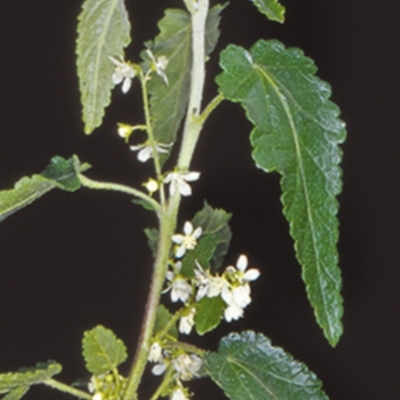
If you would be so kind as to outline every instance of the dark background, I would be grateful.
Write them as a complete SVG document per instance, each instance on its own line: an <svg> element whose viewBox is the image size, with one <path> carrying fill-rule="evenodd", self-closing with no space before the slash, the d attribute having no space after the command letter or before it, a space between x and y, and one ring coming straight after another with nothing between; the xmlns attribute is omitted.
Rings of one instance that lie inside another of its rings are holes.
<svg viewBox="0 0 400 400"><path fill-rule="evenodd" d="M348 127L348 139L344 146L344 190L340 198L341 239L339 245L344 282L343 295L345 300L344 335L336 349L330 348L316 324L307 301L279 200L279 177L256 170L249 157L248 133L251 129L240 108L224 103L208 122L193 163L193 169L202 171L202 179L194 185L195 196L185 201L180 222L191 217L201 206L204 197L213 205L233 212L232 225L234 236L227 262L234 262L240 252L248 254L251 264L262 269L262 276L254 285L253 303L246 311L247 318L231 325L224 324L215 332L199 341L204 347L215 348L217 339L232 329L239 331L250 328L261 331L312 369L323 381L326 392L332 400L378 399L395 400L400 398L399 325L400 290L399 141L398 118L400 111L399 2L395 0L367 1L285 0L288 21L282 26L268 21L246 0L233 0L224 13L220 49L232 42L249 48L258 38L277 38L287 45L301 47L319 66L319 76L333 85L333 101L339 104ZM60 378L66 382L87 377L80 354L80 342L83 331L101 323L111 328L124 340L132 354L136 342L150 274L151 258L142 229L156 224L154 216L131 204L128 197L117 194L82 190L72 195L56 190L0 225L0 373L53 358L63 364L64 371ZM0 7L0 189L10 188L21 176L40 172L55 153L67 157L74 153L93 165L90 177L140 186L151 170L141 165L115 132L115 121L142 122L137 86L125 97L116 90L103 127L87 138L84 134L80 116L78 85L74 67L74 48L76 20L82 1L27 0L2 0ZM142 42L156 35L156 22L162 15L162 6L180 6L180 1L128 1L131 13L133 43L126 54L137 61ZM195 398L223 398L219 388L194 382ZM33 388L27 399L66 399L70 397L48 389ZM209 66L209 77L218 72L215 55ZM207 100L216 93L212 83L207 86Z"/></svg>

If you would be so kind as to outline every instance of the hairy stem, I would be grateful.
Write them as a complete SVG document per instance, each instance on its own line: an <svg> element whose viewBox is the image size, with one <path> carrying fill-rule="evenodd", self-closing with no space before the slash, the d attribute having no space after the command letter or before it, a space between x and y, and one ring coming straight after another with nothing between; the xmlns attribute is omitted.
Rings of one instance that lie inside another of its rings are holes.
<svg viewBox="0 0 400 400"><path fill-rule="evenodd" d="M193 53L191 76L191 84L187 115L185 121L182 143L178 161L178 168L183 171L188 170L194 151L202 126L199 116L201 111L201 106L204 88L205 74L205 27L209 6L209 0L199 0L195 9L191 12L192 28L192 55Z"/></svg>
<svg viewBox="0 0 400 400"><path fill-rule="evenodd" d="M161 213L160 218L159 239L158 248L153 270L153 274L149 293L146 305L144 319L142 325L139 341L131 371L129 375L126 388L123 399L128 400L137 399L137 390L140 383L143 372L146 365L155 323L156 315L162 289L168 265L171 242L171 238L175 230L177 212L179 204L179 196L176 196L172 199L175 200L168 209Z"/></svg>
<svg viewBox="0 0 400 400"><path fill-rule="evenodd" d="M124 185L114 183L106 182L101 182L92 180L88 178L81 174L79 174L79 179L83 186L93 189L116 191L128 194L139 198L143 200L149 204L153 208L158 212L160 210L160 206L158 202L153 199L149 196L138 190Z"/></svg>
<svg viewBox="0 0 400 400"><path fill-rule="evenodd" d="M155 323L157 309L168 265L171 243L171 238L175 231L179 206L181 198L178 192L173 197L169 199L169 203L163 203L159 213L160 222L158 246L156 258L154 263L152 280L148 297L138 345L124 395L122 400L136 400L138 396L137 391L146 365ZM191 83L188 109L184 128L182 144L177 166L181 170L188 170L202 125L199 120L205 75L205 25L209 7L209 0L199 0L195 3L196 7L191 8L192 34L192 43L193 61L191 75Z"/></svg>
<svg viewBox="0 0 400 400"><path fill-rule="evenodd" d="M67 393L81 399L85 399L90 400L92 399L92 395L90 395L90 394L65 384L57 381L51 378L49 378L42 382L45 384L45 385L66 393Z"/></svg>

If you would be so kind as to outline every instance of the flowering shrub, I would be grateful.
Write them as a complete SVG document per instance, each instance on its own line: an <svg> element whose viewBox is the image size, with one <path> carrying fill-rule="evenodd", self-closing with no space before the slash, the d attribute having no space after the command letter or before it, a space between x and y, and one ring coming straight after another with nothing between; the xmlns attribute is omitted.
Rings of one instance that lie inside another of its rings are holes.
<svg viewBox="0 0 400 400"><path fill-rule="evenodd" d="M185 400L196 397L190 388L190 380L210 377L231 400L327 399L320 381L308 368L281 349L273 346L265 335L251 331L230 334L220 340L218 351L212 352L192 344L193 336L206 334L219 326L245 317L246 309L257 297L257 286L252 294L252 286L263 271L263 266L249 267L249 257L230 248L231 237L230 214L207 203L181 229L179 212L186 198L196 194L196 182L201 179L201 172L191 170L191 161L205 122L223 101L239 103L253 127L250 136L253 159L257 167L266 172L277 171L281 176L283 213L288 221L307 294L317 321L329 343L334 347L342 334L342 314L341 281L336 244L338 239L337 196L341 190L340 147L346 135L344 123L338 118L339 108L330 101L330 86L316 77L315 64L297 48L286 48L277 40L258 40L250 50L231 44L218 56L222 71L215 79L219 91L209 103L203 107L203 96L207 58L212 56L219 38L221 16L226 5L217 4L211 7L208 0L183 0L182 9L167 9L158 26L160 31L153 41L146 43L144 51L129 60L124 50L130 42L130 23L123 0L85 0L79 18L77 48L77 68L80 84L84 129L88 135L100 126L113 89L125 94L140 87L143 101L143 119L133 126L122 121L116 122L116 133L124 140L141 163L151 162L154 170L139 189L117 183L95 181L86 176L89 164L81 163L77 156L66 159L56 156L42 173L20 180L14 188L0 192L0 221L55 188L73 192L82 187L123 192L157 216L159 226L144 230L154 257L152 278L140 335L129 373L125 376L117 368L128 359L126 347L110 330L100 325L83 334L83 357L91 377L85 390L63 384L52 377L61 372L61 366L54 362L39 364L32 369L0 375L0 391L6 400L19 399L35 384L42 383L82 399L105 400L138 400L140 385L148 363L152 374L159 378L150 400L166 397L172 400ZM273 21L283 23L285 10L278 0L251 0L257 10ZM226 259L237 258L235 265L227 265ZM141 131L145 138L138 141L136 131Z"/></svg>

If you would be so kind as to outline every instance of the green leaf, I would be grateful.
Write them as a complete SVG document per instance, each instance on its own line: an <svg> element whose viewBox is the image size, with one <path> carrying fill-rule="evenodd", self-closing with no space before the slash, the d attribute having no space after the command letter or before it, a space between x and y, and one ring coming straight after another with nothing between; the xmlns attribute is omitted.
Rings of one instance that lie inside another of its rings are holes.
<svg viewBox="0 0 400 400"><path fill-rule="evenodd" d="M267 172L278 171L282 176L281 182L283 211L290 225L290 232L295 242L296 256L302 266L302 277L317 320L330 344L336 345L342 333L341 317L343 312L341 294L341 277L336 246L338 239L338 222L336 216L339 207L336 197L341 190L341 171L338 165L341 160L341 151L338 145L345 140L345 124L338 118L339 108L329 100L331 93L329 85L314 76L317 70L312 60L304 56L302 51L296 48L286 49L280 42L260 40L249 51L236 46L230 46L221 53L221 64L224 72L216 78L223 95L232 101L241 103L254 127L251 133L252 155L257 166Z"/></svg>
<svg viewBox="0 0 400 400"><path fill-rule="evenodd" d="M164 17L159 21L158 25L160 32L153 42L146 43L147 47L151 49L156 58L163 55L167 57L168 61L166 72L170 85L165 84L160 76L156 75L148 82L148 91L150 98L150 111L153 121L154 136L157 142L164 143L175 143L177 133L186 109L189 95L191 63L192 58L191 49L191 23L190 16L186 11L179 9L166 9ZM219 35L219 24L220 18L219 14L225 6L215 5L209 12L206 29L206 50L207 54L211 53L217 42ZM163 156L164 162L168 156Z"/></svg>
<svg viewBox="0 0 400 400"><path fill-rule="evenodd" d="M200 237L196 246L193 250L187 251L187 252L182 260L182 266L181 273L185 276L189 278L194 277L194 272L196 261L204 268L208 268L210 264L211 259L216 250L218 241L216 235L208 234Z"/></svg>
<svg viewBox="0 0 400 400"><path fill-rule="evenodd" d="M24 368L17 372L13 372L0 374L0 393L5 393L13 390L16 397L18 393L22 393L21 396L24 394L23 389L35 384L39 384L55 375L60 373L62 369L61 365L53 361L49 361L45 363L38 363L34 368Z"/></svg>
<svg viewBox="0 0 400 400"><path fill-rule="evenodd" d="M232 400L327 400L328 398L322 389L322 384L312 372L303 364L293 359L293 357L279 348L272 346L270 340L261 334L257 334L251 331L247 331L240 334L232 333L221 339L217 353L207 353L205 357L205 367L213 381L222 388L228 398Z"/></svg>
<svg viewBox="0 0 400 400"><path fill-rule="evenodd" d="M266 16L270 20L278 22L283 23L285 18L285 8L276 0L251 0L260 12Z"/></svg>
<svg viewBox="0 0 400 400"><path fill-rule="evenodd" d="M8 392L1 400L19 400L28 392L29 388L29 386L20 386L22 387L18 387Z"/></svg>
<svg viewBox="0 0 400 400"><path fill-rule="evenodd" d="M99 375L116 368L120 364L124 362L127 358L126 348L123 342L110 330L101 325L100 325L90 330L85 332L82 343L83 349L83 356L85 360L87 370L93 374Z"/></svg>
<svg viewBox="0 0 400 400"><path fill-rule="evenodd" d="M206 297L202 298L198 303L196 310L196 313L194 318L196 330L199 335L202 335L214 329L219 325L224 309L226 305L220 296L210 298Z"/></svg>
<svg viewBox="0 0 400 400"><path fill-rule="evenodd" d="M165 306L161 304L159 304L157 308L157 312L155 325L154 332L155 335L164 329L169 322L170 322L173 317L173 316ZM177 339L178 337L178 330L176 324L174 324L169 328L168 332L168 335L173 338Z"/></svg>
<svg viewBox="0 0 400 400"><path fill-rule="evenodd" d="M146 228L145 227L144 232L148 240L148 244L151 250L154 257L156 256L158 242L158 238L159 232L157 228Z"/></svg>
<svg viewBox="0 0 400 400"><path fill-rule="evenodd" d="M80 164L79 159L75 156L67 160L58 156L54 156L51 160L49 165L41 174L30 177L25 177L16 183L13 189L0 191L0 223L10 215L30 204L48 192L56 187L66 191L73 192L80 188L80 182L77 174L89 168L89 164Z"/></svg>
<svg viewBox="0 0 400 400"><path fill-rule="evenodd" d="M217 271L221 266L224 258L229 248L230 241L232 236L231 230L228 224L232 214L226 212L226 210L213 208L205 201L204 204L203 209L197 213L193 219L193 225L196 227L201 226L203 231L202 235L211 234L216 235L217 241L217 245L210 264L213 271Z"/></svg>
<svg viewBox="0 0 400 400"><path fill-rule="evenodd" d="M123 0L85 0L78 18L78 37L76 46L77 62L77 71L79 78L81 97L81 101L83 108L83 120L85 125L84 129L86 134L90 134L96 127L100 126L104 115L104 111L110 102L113 85L111 78L114 67L108 56L123 57L123 50L130 42L130 24Z"/></svg>

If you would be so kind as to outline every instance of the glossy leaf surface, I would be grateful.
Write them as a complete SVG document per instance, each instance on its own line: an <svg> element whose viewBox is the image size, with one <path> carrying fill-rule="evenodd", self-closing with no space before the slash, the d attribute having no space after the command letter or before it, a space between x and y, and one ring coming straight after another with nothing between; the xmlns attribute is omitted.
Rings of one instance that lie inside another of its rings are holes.
<svg viewBox="0 0 400 400"><path fill-rule="evenodd" d="M85 360L87 370L93 374L98 375L114 369L126 360L127 356L126 348L124 344L111 330L107 329L103 326L99 325L93 329L85 332L82 343L83 349L83 356Z"/></svg>
<svg viewBox="0 0 400 400"><path fill-rule="evenodd" d="M276 0L251 0L260 12L265 15L269 19L278 22L283 23L284 21L285 8Z"/></svg>
<svg viewBox="0 0 400 400"><path fill-rule="evenodd" d="M130 25L125 7L124 0L86 0L83 4L78 26L78 38L76 46L77 62L77 73L78 73L83 111L82 115L84 123L85 134L91 134L95 128L101 125L105 108L109 105L111 97L111 90L114 86L111 79L114 67L108 56L123 58L124 53L123 49L130 43Z"/></svg>
<svg viewBox="0 0 400 400"><path fill-rule="evenodd" d="M190 76L192 55L191 50L191 23L190 16L186 11L179 9L166 9L164 17L160 20L158 25L160 32L153 42L146 43L156 58L160 56L167 56L168 64L166 69L169 85L165 84L161 77L155 74L148 83L148 92L150 96L150 110L153 120L153 129L156 140L161 143L175 143L177 133L184 115L188 100L190 84ZM215 48L219 35L219 27L220 13L224 7L216 4L209 12L207 21L206 48L207 55ZM167 157L163 156L164 162Z"/></svg>
<svg viewBox="0 0 400 400"><path fill-rule="evenodd" d="M14 391L14 394L9 396L17 395L19 393L25 393L23 389L35 384L39 384L55 375L60 373L62 369L61 365L53 361L50 361L45 363L38 363L34 368L24 368L17 372L13 372L0 374L0 393L5 393L10 391Z"/></svg>
<svg viewBox="0 0 400 400"><path fill-rule="evenodd" d="M76 155L68 160L58 156L56 156L51 159L49 166L41 173L30 177L25 177L16 183L13 189L0 191L0 222L17 211L27 206L54 188L58 188L66 191L73 192L79 189L81 185L77 174L89 168L88 164L81 165Z"/></svg>
<svg viewBox="0 0 400 400"><path fill-rule="evenodd" d="M328 399L322 389L322 384L310 370L303 364L293 359L294 358L280 348L272 346L270 340L261 334L257 334L251 331L247 331L240 334L232 333L221 339L217 353L210 352L205 355L205 366L211 378L224 392L229 399L234 400L326 400Z"/></svg>
<svg viewBox="0 0 400 400"><path fill-rule="evenodd" d="M267 172L276 171L283 175L281 180L283 212L290 225L290 232L295 242L296 256L302 266L302 276L318 322L331 345L335 345L342 333L341 318L342 314L341 281L336 245L338 240L338 222L336 216L339 207L336 197L341 190L341 171L338 165L341 160L341 151L338 145L345 140L345 124L338 118L339 108L329 100L331 93L329 85L315 76L316 68L313 62L298 49L286 49L280 42L259 40L249 52L238 46L230 46L221 54L221 65L224 71L217 79L221 93L231 101L240 102L255 129L251 132L252 156L257 166Z"/></svg>

